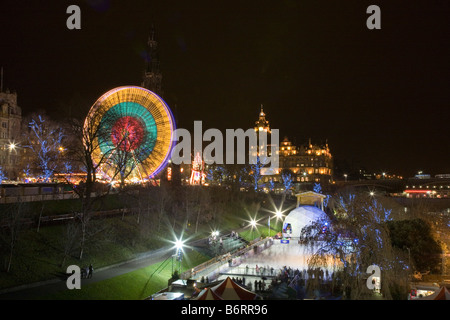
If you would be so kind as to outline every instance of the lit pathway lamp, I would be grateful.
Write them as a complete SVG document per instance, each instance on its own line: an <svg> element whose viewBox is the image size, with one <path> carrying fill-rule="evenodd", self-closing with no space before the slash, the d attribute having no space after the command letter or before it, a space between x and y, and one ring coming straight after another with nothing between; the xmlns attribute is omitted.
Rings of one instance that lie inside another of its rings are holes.
<svg viewBox="0 0 450 320"><path fill-rule="evenodd" d="M212 242L211 243L213 246L214 251L214 255L216 256L218 255L217 240L217 239L219 235L219 231L215 230L211 232L211 238Z"/></svg>
<svg viewBox="0 0 450 320"><path fill-rule="evenodd" d="M280 219L282 219L283 215L281 211L278 208L275 212L275 217L277 222ZM269 216L269 236L270 238L271 227L270 229L271 220L271 216Z"/></svg>
<svg viewBox="0 0 450 320"><path fill-rule="evenodd" d="M14 142L11 142L8 146L10 152L15 151L17 146Z"/></svg>
<svg viewBox="0 0 450 320"><path fill-rule="evenodd" d="M275 213L275 215L277 219L278 221L278 219L282 219L283 215L281 211L277 210Z"/></svg>
<svg viewBox="0 0 450 320"><path fill-rule="evenodd" d="M252 240L254 240L253 237L253 229L256 228L257 223L256 220L252 219L250 222L251 230L251 234Z"/></svg>
<svg viewBox="0 0 450 320"><path fill-rule="evenodd" d="M181 273L181 262L183 257L183 253L184 241L180 240L182 239L177 239L175 242L175 246L174 246L176 250L174 255L172 255L172 276L174 271L174 267L173 258L176 257L176 259L179 263L179 273Z"/></svg>

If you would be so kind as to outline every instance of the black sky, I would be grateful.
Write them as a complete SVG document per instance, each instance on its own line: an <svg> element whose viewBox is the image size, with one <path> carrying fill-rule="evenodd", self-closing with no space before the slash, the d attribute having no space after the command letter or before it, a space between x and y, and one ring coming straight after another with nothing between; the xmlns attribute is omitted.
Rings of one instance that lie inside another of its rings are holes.
<svg viewBox="0 0 450 320"><path fill-rule="evenodd" d="M20 1L1 0L0 9L0 64L4 69L4 87L17 91L19 103L25 114L42 108L55 117L73 115L84 117L97 98L110 89L123 85L140 85L144 66L144 51L151 26L155 25L163 76L164 99L176 113L179 127L191 128L194 120L203 120L203 128L252 128L262 103L272 127L280 129L281 137L287 136L299 144L311 138L313 142L328 141L337 162L409 176L420 170L433 174L450 172L449 131L450 109L450 25L450 2L443 0L402 1L320 0L296 1L146 1L142 0L116 1L99 0L79 1ZM368 30L366 26L366 9L371 3L381 7L381 30ZM81 7L81 30L68 30L66 9L72 3Z"/></svg>

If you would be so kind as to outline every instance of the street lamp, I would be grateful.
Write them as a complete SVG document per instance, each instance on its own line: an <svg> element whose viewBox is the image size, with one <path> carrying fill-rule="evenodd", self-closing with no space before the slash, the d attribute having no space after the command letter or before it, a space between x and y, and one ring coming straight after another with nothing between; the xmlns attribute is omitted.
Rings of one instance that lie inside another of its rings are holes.
<svg viewBox="0 0 450 320"><path fill-rule="evenodd" d="M282 212L279 210L278 209L275 213L275 215L277 219L281 219L283 216Z"/></svg>
<svg viewBox="0 0 450 320"><path fill-rule="evenodd" d="M177 250L181 250L183 247L184 243L181 239L177 239L175 242L175 247Z"/></svg>
<svg viewBox="0 0 450 320"><path fill-rule="evenodd" d="M215 230L214 232L213 230L211 234L213 238L218 236L219 235L219 231Z"/></svg>
<svg viewBox="0 0 450 320"><path fill-rule="evenodd" d="M179 272L181 272L181 262L183 253L184 241L180 238L181 239L176 239L174 243L174 247L176 250L174 255L172 255L172 274L173 276L174 268L174 264L173 259L176 255L178 262L179 260Z"/></svg>
<svg viewBox="0 0 450 320"><path fill-rule="evenodd" d="M252 219L250 221L251 231L251 235L253 241L253 229L256 228L257 223L256 220Z"/></svg>
<svg viewBox="0 0 450 320"><path fill-rule="evenodd" d="M345 174L344 173L345 182L347 182L347 176L349 175Z"/></svg>
<svg viewBox="0 0 450 320"><path fill-rule="evenodd" d="M15 151L16 147L16 145L13 141L12 143L10 143L8 147L10 151Z"/></svg>
<svg viewBox="0 0 450 320"><path fill-rule="evenodd" d="M277 221L280 219L282 219L283 215L281 211L278 208L275 212L275 217ZM270 238L271 226L271 216L269 216L269 236Z"/></svg>
<svg viewBox="0 0 450 320"><path fill-rule="evenodd" d="M218 256L218 250L216 241L219 234L219 231L215 230L211 232L211 238L209 244L210 246L211 244L214 252L215 257L217 254Z"/></svg>

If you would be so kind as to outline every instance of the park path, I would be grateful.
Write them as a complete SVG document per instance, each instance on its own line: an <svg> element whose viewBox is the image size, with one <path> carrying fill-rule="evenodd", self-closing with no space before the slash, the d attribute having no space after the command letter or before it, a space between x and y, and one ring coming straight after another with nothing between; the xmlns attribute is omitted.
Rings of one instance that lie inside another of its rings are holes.
<svg viewBox="0 0 450 320"><path fill-rule="evenodd" d="M174 253L172 247L165 247L142 254L134 259L129 261L94 270L93 277L89 279L81 279L81 287L89 284L108 279L137 270L156 263L163 261L169 257ZM66 284L66 280L61 277L46 281L25 285L10 289L0 290L0 300L39 300L48 295L56 293L61 291L68 290Z"/></svg>
<svg viewBox="0 0 450 320"><path fill-rule="evenodd" d="M81 279L81 287L89 284L116 277L148 266L154 264L162 262L171 257L175 253L173 246L167 246L162 248L140 254L135 258L131 260L102 268L94 269L93 277L89 279ZM67 290L65 275L61 275L61 277L46 281L23 285L18 287L0 290L0 300L42 300L46 296ZM192 247L199 246L204 246L207 242L207 238L190 241L188 245Z"/></svg>

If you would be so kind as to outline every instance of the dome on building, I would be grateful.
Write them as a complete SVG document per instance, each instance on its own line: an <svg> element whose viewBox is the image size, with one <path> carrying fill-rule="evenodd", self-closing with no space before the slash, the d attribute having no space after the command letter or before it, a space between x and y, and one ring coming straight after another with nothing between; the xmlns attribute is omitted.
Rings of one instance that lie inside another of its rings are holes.
<svg viewBox="0 0 450 320"><path fill-rule="evenodd" d="M290 237L297 238L299 237L303 227L307 226L317 221L328 221L328 218L325 212L318 208L314 206L304 205L305 206L300 206L290 212L286 217L283 224L283 236L290 238Z"/></svg>

